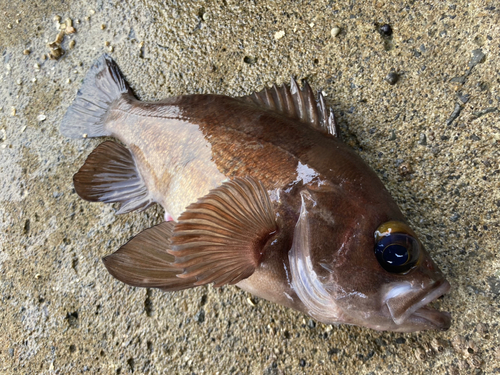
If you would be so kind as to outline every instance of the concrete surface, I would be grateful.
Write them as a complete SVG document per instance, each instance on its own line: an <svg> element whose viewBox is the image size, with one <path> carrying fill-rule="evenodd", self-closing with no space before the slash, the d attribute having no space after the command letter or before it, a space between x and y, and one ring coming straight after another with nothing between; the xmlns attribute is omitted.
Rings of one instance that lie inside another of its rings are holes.
<svg viewBox="0 0 500 375"><path fill-rule="evenodd" d="M497 1L422 2L380 1L166 1L136 0L44 1L2 0L0 26L0 341L0 372L7 374L147 373L180 374L500 374L499 170L500 128L500 7ZM234 287L207 287L171 294L129 287L111 278L100 259L143 229L161 221L162 209L116 217L112 205L86 203L73 192L72 176L101 139L69 141L58 134L59 124L92 61L106 51L116 60L141 100L191 93L220 93L236 96L289 80L289 76L307 77L314 88L324 90L338 117L347 142L377 171L454 287L439 304L454 315L450 331L409 334L380 333L363 328L317 324L303 314L256 299ZM65 36L61 46L65 53L59 60L43 59L58 32L55 16L72 19L76 33ZM385 38L378 30L385 23L392 25L393 35ZM393 86L385 79L392 70L400 78ZM340 27L339 35L331 37L333 27Z"/></svg>

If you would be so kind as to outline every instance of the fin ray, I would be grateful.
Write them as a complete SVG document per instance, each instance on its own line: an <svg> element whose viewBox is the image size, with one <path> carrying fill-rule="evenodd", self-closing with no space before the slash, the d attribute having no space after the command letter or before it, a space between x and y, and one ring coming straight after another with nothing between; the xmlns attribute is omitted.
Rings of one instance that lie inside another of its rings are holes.
<svg viewBox="0 0 500 375"><path fill-rule="evenodd" d="M277 230L274 214L268 195L262 184L250 178L238 178L223 184L187 208L180 216L172 238L172 249L167 252L175 256L175 265L184 269L183 273L177 277L184 278L196 277L196 286L214 282L216 287L227 283L234 284L251 275L259 264L264 245Z"/></svg>
<svg viewBox="0 0 500 375"><path fill-rule="evenodd" d="M302 89L301 90L293 77L289 85L284 84L280 86L273 85L271 88L264 88L261 92L256 92L242 98L253 105L266 108L282 114L288 117L296 119L326 134L340 138L339 128L332 110L326 107L324 97L320 91L316 100L314 94L308 82L304 80Z"/></svg>
<svg viewBox="0 0 500 375"><path fill-rule="evenodd" d="M196 278L180 278L176 276L184 271L173 263L175 257L167 252L171 245L171 240L174 224L173 222L163 222L163 223L143 231L133 238L114 253L103 258L104 265L113 277L131 286L159 288L166 291L172 291L185 289L195 286Z"/></svg>
<svg viewBox="0 0 500 375"><path fill-rule="evenodd" d="M70 138L95 137L111 135L105 126L105 120L110 109L122 96L133 96L132 92L115 62L108 55L104 54L94 63L85 77L82 86L78 92L76 97L64 116L60 128L60 132L65 136Z"/></svg>
<svg viewBox="0 0 500 375"><path fill-rule="evenodd" d="M115 142L107 141L99 145L88 157L85 163L73 177L75 189L79 196L88 201L109 203L120 202L121 206L117 213L121 214L137 210L143 210L150 206L154 202L136 165L132 153L125 147Z"/></svg>

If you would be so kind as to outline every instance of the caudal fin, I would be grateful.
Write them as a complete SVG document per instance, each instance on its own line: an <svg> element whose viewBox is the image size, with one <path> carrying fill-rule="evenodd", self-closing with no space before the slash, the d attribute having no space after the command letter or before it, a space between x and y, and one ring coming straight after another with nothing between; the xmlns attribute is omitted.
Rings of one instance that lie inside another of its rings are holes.
<svg viewBox="0 0 500 375"><path fill-rule="evenodd" d="M110 135L105 126L105 119L110 108L123 96L133 95L132 92L115 62L108 55L104 54L94 63L84 79L82 87L80 88L74 101L67 111L60 126L60 132L65 136L71 138L93 137L106 136Z"/></svg>

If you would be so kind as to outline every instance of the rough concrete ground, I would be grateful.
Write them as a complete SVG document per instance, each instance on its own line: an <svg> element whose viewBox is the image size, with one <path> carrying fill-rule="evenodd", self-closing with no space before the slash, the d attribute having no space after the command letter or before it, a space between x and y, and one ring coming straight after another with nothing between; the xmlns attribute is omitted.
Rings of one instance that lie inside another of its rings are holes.
<svg viewBox="0 0 500 375"><path fill-rule="evenodd" d="M274 374L465 374L500 373L499 169L500 129L500 7L496 1L423 2L263 1L87 1L1 1L0 38L0 368L2 373L55 373ZM58 133L59 124L91 63L105 51L115 59L141 100L193 93L247 94L271 84L288 81L290 76L308 79L313 87L323 90L337 114L346 139L379 174L454 287L439 304L454 315L450 331L409 334L381 333L362 328L319 324L300 313L256 299L234 287L205 287L171 294L129 287L111 278L100 260L140 231L162 220L160 208L118 217L113 206L83 202L73 191L72 176L101 139L67 140ZM76 33L65 36L61 46L65 53L59 60L44 59L58 32L55 16L72 19ZM388 37L378 31L387 22L394 32ZM391 71L400 77L393 86L386 79ZM330 35L334 26L341 29L337 36Z"/></svg>

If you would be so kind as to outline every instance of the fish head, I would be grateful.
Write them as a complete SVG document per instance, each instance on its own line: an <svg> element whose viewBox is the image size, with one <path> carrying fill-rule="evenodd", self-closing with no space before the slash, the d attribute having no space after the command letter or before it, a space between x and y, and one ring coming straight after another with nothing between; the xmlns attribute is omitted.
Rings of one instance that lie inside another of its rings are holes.
<svg viewBox="0 0 500 375"><path fill-rule="evenodd" d="M333 199L326 193L303 190L301 194L302 205L300 215L295 228L292 248L289 253L289 257L293 288L305 306L302 310L323 323L346 323L381 330L408 332L433 329L444 330L450 328L451 314L433 309L429 304L449 291L450 285L414 232L405 221L396 204L365 206L361 208L357 202Z"/></svg>

